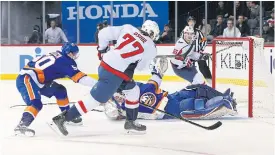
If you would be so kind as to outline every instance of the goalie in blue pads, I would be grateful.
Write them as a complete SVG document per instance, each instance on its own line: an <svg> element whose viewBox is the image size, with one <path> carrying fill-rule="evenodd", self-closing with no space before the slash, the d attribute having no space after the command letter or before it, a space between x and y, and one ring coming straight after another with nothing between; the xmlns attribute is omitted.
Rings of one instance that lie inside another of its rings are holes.
<svg viewBox="0 0 275 155"><path fill-rule="evenodd" d="M150 106L164 111L178 117L182 117L192 119L211 119L218 118L222 117L226 115L237 115L236 103L233 97L233 93L231 93L230 88L223 93L216 90L206 85L200 84L187 86L187 87L181 90L174 93L170 94L166 91L159 89L162 79L163 74L167 69L166 59L161 58L157 60L152 68L152 76L150 80L146 83L141 83L137 82L137 84L140 88L140 95L139 102L141 103L139 110L138 119L168 119L172 118L162 113L151 109L145 106L142 106L143 103ZM105 109L105 114L111 119L117 120L125 118L125 114L124 97L122 93L116 93L113 98L106 103L104 107Z"/></svg>

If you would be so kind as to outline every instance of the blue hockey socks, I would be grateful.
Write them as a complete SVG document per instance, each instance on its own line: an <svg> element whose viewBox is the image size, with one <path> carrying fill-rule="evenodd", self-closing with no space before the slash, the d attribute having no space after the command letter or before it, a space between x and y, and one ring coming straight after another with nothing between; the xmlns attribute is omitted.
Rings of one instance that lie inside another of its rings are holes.
<svg viewBox="0 0 275 155"><path fill-rule="evenodd" d="M73 105L67 112L65 115L65 117L66 121L70 121L80 116L81 116L80 112L78 111L75 105Z"/></svg>
<svg viewBox="0 0 275 155"><path fill-rule="evenodd" d="M127 120L135 121L137 119L138 111L139 108L129 109L131 108L127 108L125 109L126 111L126 116Z"/></svg>

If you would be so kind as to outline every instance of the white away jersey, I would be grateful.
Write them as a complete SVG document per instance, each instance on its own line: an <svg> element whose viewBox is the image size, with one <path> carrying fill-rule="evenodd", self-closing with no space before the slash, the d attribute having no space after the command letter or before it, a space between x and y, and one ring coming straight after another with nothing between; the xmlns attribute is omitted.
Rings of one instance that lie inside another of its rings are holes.
<svg viewBox="0 0 275 155"><path fill-rule="evenodd" d="M191 46L191 44L189 44L182 38L181 38L176 42L173 52L174 55L182 55L188 51ZM197 60L199 59L201 54L199 52L195 52L195 46L193 46L190 53L186 56L189 58L193 60ZM181 65L182 63L182 61L178 59L174 58L173 59L172 57L171 62L176 65Z"/></svg>
<svg viewBox="0 0 275 155"><path fill-rule="evenodd" d="M109 26L101 30L98 35L99 39L99 50L107 49L106 48L111 40L117 40L115 48L107 52L103 57L103 61L113 68L119 71L124 72L131 63L139 62L136 68L139 70L143 70L145 67L149 66L149 64L156 55L157 53L156 47L152 39L147 36L145 36L136 28L129 24L121 26Z"/></svg>

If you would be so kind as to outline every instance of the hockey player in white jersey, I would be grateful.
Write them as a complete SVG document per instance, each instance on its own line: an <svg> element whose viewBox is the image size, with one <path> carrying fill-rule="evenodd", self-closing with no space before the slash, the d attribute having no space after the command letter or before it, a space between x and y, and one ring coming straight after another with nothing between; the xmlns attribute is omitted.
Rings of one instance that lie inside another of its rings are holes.
<svg viewBox="0 0 275 155"><path fill-rule="evenodd" d="M133 80L133 77L135 69L142 70L148 67L150 63L157 54L157 50L153 40L159 35L159 28L157 23L148 19L142 26L141 31L131 25L115 26L108 26L99 31L98 38L98 50L102 53L108 49L109 41L117 40L115 48L105 53L102 59L98 70L99 80L91 90L89 95L86 96L74 105L66 112L64 112L53 118L53 122L52 127L57 126L60 132L64 135L69 135L64 123L82 115L93 109L102 103L106 103L113 95L125 80L122 90L126 97L125 105L126 109L126 121L123 127L129 132L133 131L136 132L145 132L147 127L136 122L139 104L139 95L140 91L139 88Z"/></svg>
<svg viewBox="0 0 275 155"><path fill-rule="evenodd" d="M187 21L188 25L189 26L193 27L195 34L196 39L195 44L195 51L197 52L204 53L207 43L207 39L204 35L200 29L195 28L196 20L194 17L190 16ZM203 56L205 57L201 60L197 61L198 67L200 71L201 72L208 83L209 84L211 85L212 83L212 76L208 65L207 64L206 60L210 58L207 56ZM184 33L180 34L183 35L183 34Z"/></svg>
<svg viewBox="0 0 275 155"><path fill-rule="evenodd" d="M174 58L171 58L171 62L173 70L175 74L193 84L203 84L205 83L203 75L199 72L197 70L195 66L194 67L194 62L195 62L204 58L205 54L204 53L196 52L195 49L195 33L193 27L187 26L186 26L183 31L184 34L182 36L176 43L176 44L174 48L173 53L175 56Z"/></svg>

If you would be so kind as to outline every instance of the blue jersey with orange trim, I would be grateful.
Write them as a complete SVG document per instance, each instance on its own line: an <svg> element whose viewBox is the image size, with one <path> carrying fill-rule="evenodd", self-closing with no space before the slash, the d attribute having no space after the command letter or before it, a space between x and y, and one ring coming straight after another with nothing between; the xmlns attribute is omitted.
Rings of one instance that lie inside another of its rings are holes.
<svg viewBox="0 0 275 155"><path fill-rule="evenodd" d="M158 88L158 86L156 82L154 81L150 81L147 83L146 84L137 82L136 84L139 86L140 90L140 94L139 101L140 103L148 105L154 108L158 108L160 106L162 99L168 95L168 92L162 90ZM139 107L139 112L144 113L154 113L154 110L148 108L141 105ZM125 110L125 107L124 102L121 106L122 109Z"/></svg>
<svg viewBox="0 0 275 155"><path fill-rule="evenodd" d="M83 76L87 76L86 75L78 69L77 66L76 62L71 58L65 55L62 55L60 51L55 51L57 52L49 53L48 55L44 55L40 57L38 57L29 62L20 72L21 76L23 74L28 74L33 78L35 82L38 86L43 87L44 84L52 82L54 80L61 78L68 77L74 81L74 82L78 82Z"/></svg>

